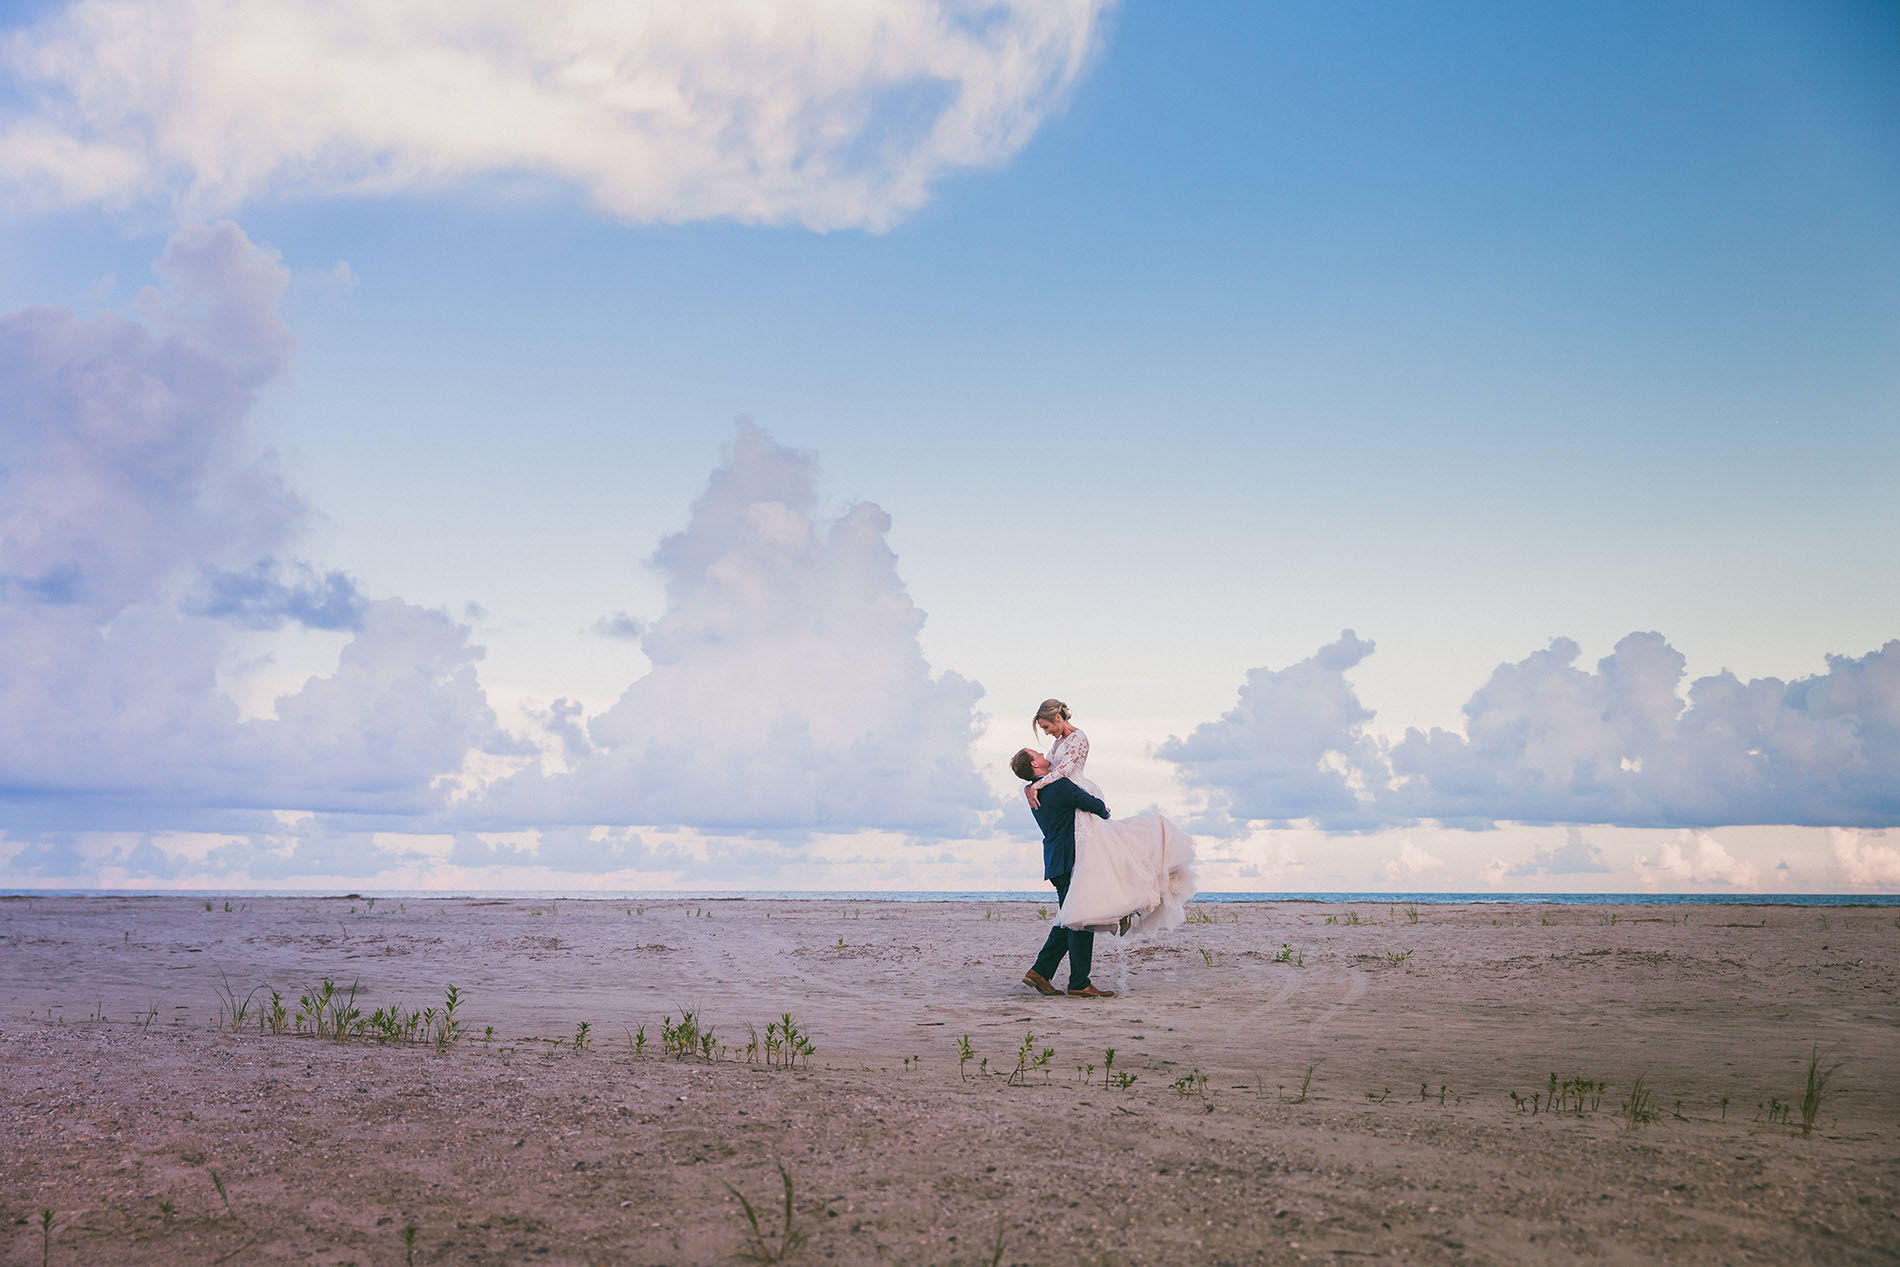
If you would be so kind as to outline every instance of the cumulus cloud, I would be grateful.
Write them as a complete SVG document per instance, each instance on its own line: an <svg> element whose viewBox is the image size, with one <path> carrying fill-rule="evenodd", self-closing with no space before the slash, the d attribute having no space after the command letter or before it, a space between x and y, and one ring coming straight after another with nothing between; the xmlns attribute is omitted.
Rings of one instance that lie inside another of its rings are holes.
<svg viewBox="0 0 1900 1267"><path fill-rule="evenodd" d="M1260 667L1248 672L1235 707L1213 722L1202 724L1185 738L1171 737L1158 749L1161 758L1174 764L1185 786L1204 800L1207 812L1196 826L1230 833L1249 820L1277 825L1296 819L1309 819L1321 827L1347 829L1372 825L1375 812L1367 775L1383 781L1384 756L1365 726L1375 714L1362 705L1344 675L1374 651L1374 644L1348 630L1313 656L1280 671Z"/></svg>
<svg viewBox="0 0 1900 1267"><path fill-rule="evenodd" d="M1686 660L1656 632L1631 633L1591 669L1576 666L1580 648L1568 638L1498 669L1466 702L1464 731L1409 729L1397 744L1382 743L1367 730L1372 717L1343 676L1372 649L1350 634L1287 671L1251 670L1235 709L1158 751L1213 811L1199 824L1206 830L1239 830L1242 823L1307 818L1330 830L1394 826L1426 819L1479 829L1503 821L1690 828L1755 824L1879 827L1900 823L1900 640L1860 657L1829 655L1826 673L1789 682L1771 677L1742 682L1726 671L1682 686Z"/></svg>
<svg viewBox="0 0 1900 1267"><path fill-rule="evenodd" d="M623 609L597 619L590 628L594 636L615 640L639 642L649 630L646 623L632 616Z"/></svg>
<svg viewBox="0 0 1900 1267"><path fill-rule="evenodd" d="M1660 883L1683 884L1704 884L1754 889L1760 881L1760 871L1753 863L1736 858L1713 836L1707 833L1683 830L1676 841L1663 843L1655 862L1640 854L1635 859L1635 871L1645 884L1655 887Z"/></svg>
<svg viewBox="0 0 1900 1267"><path fill-rule="evenodd" d="M6 39L2 51L25 101L0 123L0 182L16 201L50 207L171 202L198 218L266 197L379 196L493 177L548 181L576 189L609 215L637 223L729 218L745 222L882 229L923 204L945 172L1002 163L1022 148L1084 70L1108 0L805 0L608 4L563 0L530 5L389 0L294 0L258 6L218 0L80 0Z"/></svg>
<svg viewBox="0 0 1900 1267"><path fill-rule="evenodd" d="M1400 855L1383 863L1382 870L1387 883L1396 884L1416 881L1429 872L1443 867L1445 863L1443 859L1433 855L1409 839L1401 841Z"/></svg>
<svg viewBox="0 0 1900 1267"><path fill-rule="evenodd" d="M1861 832L1834 828L1829 831L1833 853L1851 885L1856 888L1900 888L1900 848L1867 839Z"/></svg>
<svg viewBox="0 0 1900 1267"><path fill-rule="evenodd" d="M981 688L952 672L932 674L917 639L925 617L907 593L885 538L891 520L878 506L860 502L829 518L818 512L815 458L783 447L749 421L740 420L735 441L692 508L686 528L662 541L651 562L665 578L668 607L640 639L652 669L586 726L586 745L568 742L566 771L527 770L494 786L467 814L526 823L687 824L707 829L892 829L932 834L968 831L994 802L970 760Z"/></svg>
<svg viewBox="0 0 1900 1267"><path fill-rule="evenodd" d="M39 307L0 316L0 376L9 409L0 436L0 716L0 810L13 824L92 824L121 812L145 820L241 806L415 811L442 799L436 782L460 769L469 748L505 746L478 683L465 627L395 599L367 600L343 573L319 571L285 555L302 530L307 509L252 447L246 420L260 392L287 367L294 345L276 310L289 275L278 258L228 223L180 231L156 266L161 285L139 297L140 321ZM272 715L245 720L219 683L238 630L269 630L288 622L353 632L336 671L280 698Z"/></svg>
<svg viewBox="0 0 1900 1267"><path fill-rule="evenodd" d="M1579 830L1573 827L1568 830L1566 843L1537 850L1526 860L1502 867L1502 876L1512 878L1546 875L1555 876L1608 872L1612 871L1598 847L1584 841Z"/></svg>

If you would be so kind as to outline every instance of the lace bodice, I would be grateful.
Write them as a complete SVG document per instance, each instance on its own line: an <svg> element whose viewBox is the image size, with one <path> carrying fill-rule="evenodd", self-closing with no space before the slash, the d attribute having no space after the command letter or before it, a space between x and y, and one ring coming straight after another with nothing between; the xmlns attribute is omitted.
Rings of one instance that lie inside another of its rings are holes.
<svg viewBox="0 0 1900 1267"><path fill-rule="evenodd" d="M1056 742L1049 755L1050 771L1030 785L1038 790L1061 778L1075 778L1082 775L1089 752L1089 742L1086 735L1079 727Z"/></svg>

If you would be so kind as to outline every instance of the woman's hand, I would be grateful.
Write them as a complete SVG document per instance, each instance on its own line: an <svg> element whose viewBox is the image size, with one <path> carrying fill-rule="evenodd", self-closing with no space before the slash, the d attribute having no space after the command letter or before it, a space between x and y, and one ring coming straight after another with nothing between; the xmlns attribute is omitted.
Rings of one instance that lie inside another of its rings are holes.
<svg viewBox="0 0 1900 1267"><path fill-rule="evenodd" d="M1027 799L1032 810L1039 808L1039 794L1037 788L1032 785L1028 785L1025 790Z"/></svg>

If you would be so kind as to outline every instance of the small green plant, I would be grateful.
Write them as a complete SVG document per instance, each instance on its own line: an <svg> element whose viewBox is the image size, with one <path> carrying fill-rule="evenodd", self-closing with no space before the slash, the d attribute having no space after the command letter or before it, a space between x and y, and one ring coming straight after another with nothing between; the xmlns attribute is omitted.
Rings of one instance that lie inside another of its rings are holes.
<svg viewBox="0 0 1900 1267"><path fill-rule="evenodd" d="M1376 1092L1369 1090L1365 1092L1366 1098L1373 1103L1384 1103L1391 1093L1389 1088L1385 1088L1380 1091Z"/></svg>
<svg viewBox="0 0 1900 1267"><path fill-rule="evenodd" d="M1825 1096L1829 1079L1840 1066L1838 1061L1823 1069L1817 1047L1811 1048L1811 1056L1799 1105L1803 1135L1811 1133Z"/></svg>
<svg viewBox="0 0 1900 1267"><path fill-rule="evenodd" d="M1176 1080L1171 1086L1180 1096L1196 1095L1205 1101L1207 1077L1197 1066L1188 1074Z"/></svg>
<svg viewBox="0 0 1900 1267"><path fill-rule="evenodd" d="M1402 910L1409 924L1416 925L1418 922L1418 911L1415 904L1409 904Z"/></svg>
<svg viewBox="0 0 1900 1267"><path fill-rule="evenodd" d="M971 1060L975 1058L969 1035L965 1033L958 1042L958 1064L960 1080L967 1079L966 1066Z"/></svg>
<svg viewBox="0 0 1900 1267"><path fill-rule="evenodd" d="M1726 1122L1726 1110L1730 1102L1730 1097L1724 1095L1720 1100L1721 1121Z"/></svg>
<svg viewBox="0 0 1900 1267"><path fill-rule="evenodd" d="M1123 1071L1114 1075L1115 1084L1117 1088L1125 1091L1138 1080L1138 1075Z"/></svg>
<svg viewBox="0 0 1900 1267"><path fill-rule="evenodd" d="M1046 921L1049 917L1049 912L1046 905L1038 906L1038 918Z"/></svg>
<svg viewBox="0 0 1900 1267"><path fill-rule="evenodd" d="M206 1170L224 1206L225 1216L233 1221L237 1220L225 1185L216 1171Z"/></svg>
<svg viewBox="0 0 1900 1267"><path fill-rule="evenodd" d="M229 1028L234 1034L244 1027L251 1009L252 1001L263 986L255 987L240 999L224 971L220 966L219 971L220 981L217 987L220 1028Z"/></svg>
<svg viewBox="0 0 1900 1267"><path fill-rule="evenodd" d="M1214 952L1207 947L1198 948L1206 967L1214 967L1216 960Z"/></svg>
<svg viewBox="0 0 1900 1267"><path fill-rule="evenodd" d="M1293 961L1294 953L1289 943L1284 943L1271 961L1277 964L1289 963Z"/></svg>
<svg viewBox="0 0 1900 1267"><path fill-rule="evenodd" d="M403 1229L402 1233L406 1254L406 1264L410 1267L414 1266L415 1244L419 1229L415 1224L408 1224Z"/></svg>
<svg viewBox="0 0 1900 1267"><path fill-rule="evenodd" d="M758 1211L740 1191L728 1182L723 1185L740 1202L748 1230L748 1244L734 1256L747 1261L764 1264L774 1264L782 1261L807 1240L808 1232L794 1223L794 1190L789 1174L782 1161L775 1161L783 1186L782 1209L782 1223L776 1233L767 1233L761 1224Z"/></svg>
<svg viewBox="0 0 1900 1267"><path fill-rule="evenodd" d="M1106 1048L1104 1055L1103 1064L1105 1085L1109 1084L1112 1076L1115 1057L1115 1048Z"/></svg>
<svg viewBox="0 0 1900 1267"><path fill-rule="evenodd" d="M42 1233L42 1242L43 1248L42 1259L43 1267L50 1261L50 1236L54 1220L54 1212L49 1208L43 1208L40 1217L40 1229Z"/></svg>
<svg viewBox="0 0 1900 1267"><path fill-rule="evenodd" d="M583 1020L577 1024L576 1031L572 1040L573 1051L579 1052L584 1050L591 1040L590 1035L591 1025L589 1021Z"/></svg>
<svg viewBox="0 0 1900 1267"><path fill-rule="evenodd" d="M1362 922L1356 911L1356 910L1348 910L1344 921L1347 926L1359 926Z"/></svg>
<svg viewBox="0 0 1900 1267"><path fill-rule="evenodd" d="M1309 1096L1310 1087L1316 1068L1316 1063L1309 1065L1306 1069L1299 1087L1298 1096L1291 1102L1295 1104L1302 1104L1306 1102Z"/></svg>
<svg viewBox="0 0 1900 1267"><path fill-rule="evenodd" d="M1400 952L1386 952L1386 957L1393 966L1397 966L1403 964L1413 953L1413 949L1407 949Z"/></svg>
<svg viewBox="0 0 1900 1267"><path fill-rule="evenodd" d="M1198 907L1188 913L1185 922L1195 924L1212 924L1216 922L1213 916L1203 908Z"/></svg>
<svg viewBox="0 0 1900 1267"><path fill-rule="evenodd" d="M1046 1068L1054 1056L1054 1048L1044 1048L1038 1053L1035 1048L1035 1035L1027 1032L1018 1052L1018 1063L1015 1070L1009 1076L1006 1085L1013 1085L1019 1082L1026 1082L1029 1073L1043 1069L1047 1078Z"/></svg>
<svg viewBox="0 0 1900 1267"><path fill-rule="evenodd" d="M1629 1096L1622 1106L1621 1113L1626 1129L1634 1129L1649 1124L1655 1116L1649 1106L1652 1091L1644 1086L1644 1078L1638 1075L1633 1084Z"/></svg>

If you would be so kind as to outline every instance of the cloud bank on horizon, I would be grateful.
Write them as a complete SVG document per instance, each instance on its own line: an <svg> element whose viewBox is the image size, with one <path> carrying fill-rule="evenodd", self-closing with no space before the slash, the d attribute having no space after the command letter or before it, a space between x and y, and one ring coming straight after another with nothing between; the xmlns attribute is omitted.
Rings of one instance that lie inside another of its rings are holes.
<svg viewBox="0 0 1900 1267"><path fill-rule="evenodd" d="M958 169L999 165L1022 148L1080 75L1099 36L1107 0L878 0L847 5L801 0L765 5L709 0L685 6L603 5L564 0L534 5L437 4L419 0L305 0L261 6L205 0L82 0L7 38L0 53L23 89L23 106L0 118L0 182L18 203L39 208L171 206L187 220L227 213L259 199L401 195L481 179L545 181L577 190L606 214L625 221L673 223L713 218L819 229L886 228L927 202L934 182Z"/></svg>
<svg viewBox="0 0 1900 1267"><path fill-rule="evenodd" d="M1480 829L1502 820L1539 824L1586 823L1633 827L1706 827L1760 824L1883 828L1900 822L1900 639L1858 658L1831 654L1824 674L1787 682L1771 677L1742 682L1726 671L1694 680L1681 695L1687 661L1656 632L1632 632L1591 670L1575 665L1581 648L1562 636L1518 662L1500 665L1466 703L1464 733L1410 728L1396 744L1380 740L1346 676L1375 646L1347 629L1336 642L1286 669L1249 671L1234 709L1159 748L1203 806L1198 828L1226 835L1244 831L1248 824L1306 819L1327 830L1364 831L1428 820Z"/></svg>

